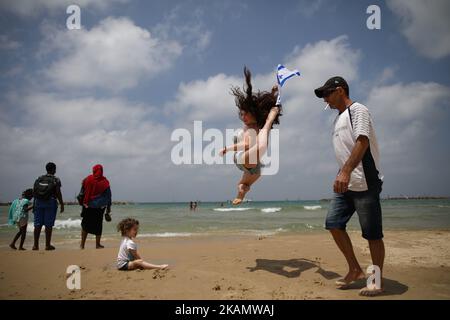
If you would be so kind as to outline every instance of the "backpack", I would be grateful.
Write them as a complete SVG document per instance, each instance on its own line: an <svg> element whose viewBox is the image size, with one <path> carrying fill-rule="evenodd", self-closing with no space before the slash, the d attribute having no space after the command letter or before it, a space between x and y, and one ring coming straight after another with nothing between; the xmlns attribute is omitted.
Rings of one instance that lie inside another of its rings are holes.
<svg viewBox="0 0 450 320"><path fill-rule="evenodd" d="M51 175L44 175L42 176L41 176L35 181L33 191L33 196L38 199L43 200L48 200L55 194L57 185L57 182L55 177Z"/></svg>

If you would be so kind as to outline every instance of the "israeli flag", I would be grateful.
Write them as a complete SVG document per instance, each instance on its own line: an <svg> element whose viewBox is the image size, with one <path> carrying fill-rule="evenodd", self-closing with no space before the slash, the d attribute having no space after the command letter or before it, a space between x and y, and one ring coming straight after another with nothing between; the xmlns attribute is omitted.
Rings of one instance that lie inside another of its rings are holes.
<svg viewBox="0 0 450 320"><path fill-rule="evenodd" d="M277 100L276 105L280 105L281 103L281 89L287 80L295 76L300 76L300 72L297 70L292 70L292 71L283 66L284 65L279 64L277 68L277 74L278 92L278 96Z"/></svg>

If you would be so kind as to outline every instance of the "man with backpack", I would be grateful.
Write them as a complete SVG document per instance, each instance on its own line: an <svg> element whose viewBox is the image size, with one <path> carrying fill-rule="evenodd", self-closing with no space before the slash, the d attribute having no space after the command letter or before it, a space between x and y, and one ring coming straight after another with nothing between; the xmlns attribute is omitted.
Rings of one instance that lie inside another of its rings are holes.
<svg viewBox="0 0 450 320"><path fill-rule="evenodd" d="M60 205L60 213L64 213L64 204L61 191L61 182L59 178L55 176L56 170L56 165L50 161L46 166L47 174L39 177L35 182L33 190L34 198L34 243L33 250L39 250L39 240L42 226L45 226L46 244L45 250L55 250L55 247L51 245L52 230L55 222L58 206L57 200Z"/></svg>

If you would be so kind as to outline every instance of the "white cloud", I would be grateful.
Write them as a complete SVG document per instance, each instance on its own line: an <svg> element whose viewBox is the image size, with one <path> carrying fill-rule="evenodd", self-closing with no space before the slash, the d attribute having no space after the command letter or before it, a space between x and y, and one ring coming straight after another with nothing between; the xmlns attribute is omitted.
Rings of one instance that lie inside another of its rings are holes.
<svg viewBox="0 0 450 320"><path fill-rule="evenodd" d="M12 12L20 16L29 17L36 16L44 11L47 13L54 13L59 12L62 14L66 14L66 9L69 5L76 4L82 9L88 8L98 10L104 10L113 5L127 2L130 0L78 0L76 1L70 0L3 0L0 3L0 9Z"/></svg>
<svg viewBox="0 0 450 320"><path fill-rule="evenodd" d="M0 35L0 50L14 50L20 47L21 45L18 41L12 40L6 35Z"/></svg>
<svg viewBox="0 0 450 320"><path fill-rule="evenodd" d="M212 121L219 121L223 122L231 120L237 115L237 109L235 106L234 99L230 92L231 86L242 86L242 80L236 77L230 76L223 74L219 74L204 80L198 80L187 83L181 83L178 89L175 101L171 102L167 105L167 111L176 113L181 119L191 121L195 120Z"/></svg>
<svg viewBox="0 0 450 320"><path fill-rule="evenodd" d="M401 19L402 25L402 32L412 46L422 55L428 58L437 59L445 57L450 54L450 20L447 18L450 11L450 2L447 0L432 0L428 1L418 0L387 0L388 7Z"/></svg>
<svg viewBox="0 0 450 320"><path fill-rule="evenodd" d="M0 160L2 164L1 177L8 180L12 179L17 182L9 190L1 189L0 194L4 200L6 195L12 196L25 186L32 184L36 176L41 173L46 162L54 161L58 166L66 197L70 200L77 189L82 178L90 172L90 167L96 163L103 163L108 176L114 184L116 199L135 199L133 193L138 192L141 187L145 186L151 190L152 186L146 186L146 179L166 170L170 161L170 129L155 120L157 110L150 106L131 103L119 98L101 99L86 98L66 99L56 95L41 93L29 93L22 96L13 97L9 102L15 106L15 112L3 116L0 120L0 132L2 136Z"/></svg>
<svg viewBox="0 0 450 320"><path fill-rule="evenodd" d="M448 179L450 179L449 170L439 170L448 165L448 146L447 138L449 132L445 132L450 118L450 87L431 82L427 83L417 82L407 84L397 83L392 85L373 88L368 97L367 104L374 118L377 134L381 147L381 163L386 175L388 190L400 190L405 194L438 194L443 195L448 193Z"/></svg>
<svg viewBox="0 0 450 320"><path fill-rule="evenodd" d="M389 86L382 86L374 88L369 94L368 101L374 105L374 110L383 122L403 128L414 120L425 121L442 116L440 112L445 111L440 107L450 104L450 88L437 83L429 83L417 82L406 84L399 83Z"/></svg>
<svg viewBox="0 0 450 320"><path fill-rule="evenodd" d="M160 23L152 29L157 36L163 39L175 39L182 44L186 52L194 54L198 56L202 54L209 46L211 42L213 33L212 30L207 28L203 21L205 16L204 10L198 7L192 10L192 4L188 3L184 3L176 6L170 11L168 15L164 17L163 22Z"/></svg>
<svg viewBox="0 0 450 320"><path fill-rule="evenodd" d="M55 53L60 58L51 64L44 72L49 79L56 85L60 87L79 88L104 88L116 91L136 86L140 79L154 77L172 66L175 60L181 53L181 46L175 41L162 41L154 36L147 30L135 25L129 18L118 18L108 17L90 30L60 30L47 25L43 25L43 31L46 38L42 45L41 54Z"/></svg>

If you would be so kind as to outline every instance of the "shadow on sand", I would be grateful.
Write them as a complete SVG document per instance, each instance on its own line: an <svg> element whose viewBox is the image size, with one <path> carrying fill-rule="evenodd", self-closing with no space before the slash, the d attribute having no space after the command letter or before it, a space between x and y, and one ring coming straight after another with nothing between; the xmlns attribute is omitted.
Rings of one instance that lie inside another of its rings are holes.
<svg viewBox="0 0 450 320"><path fill-rule="evenodd" d="M246 267L251 272L262 270L270 272L289 278L294 278L299 277L301 273L310 269L317 268L316 273L320 274L324 278L328 280L336 279L341 277L340 274L330 271L325 270L321 267L319 262L301 258L300 259L278 260L260 259L256 259L256 267ZM377 297L397 295L401 295L408 291L409 287L395 280L384 278L384 292ZM366 279L359 280L349 286L346 290L358 290L366 286Z"/></svg>
<svg viewBox="0 0 450 320"><path fill-rule="evenodd" d="M327 271L321 268L320 263L311 260L300 258L302 259L276 260L260 259L256 259L256 267L246 267L252 272L259 270L263 270L277 274L288 278L292 278L299 277L302 272L313 268L317 268L316 274L318 273L328 280L331 280L339 277L339 274L329 271ZM292 270L285 270L290 269Z"/></svg>

